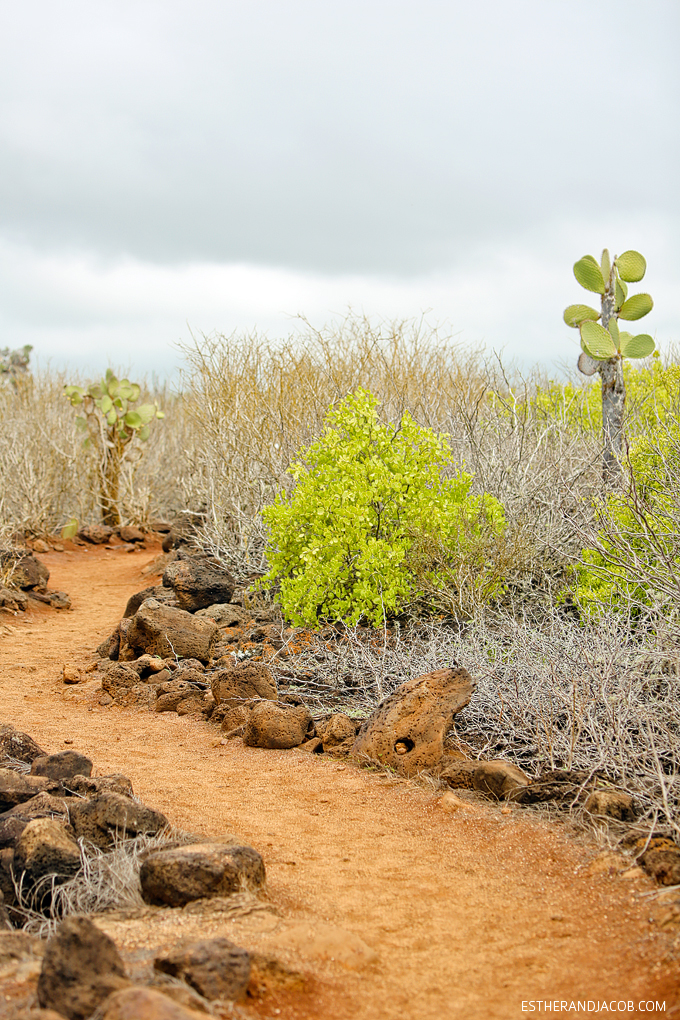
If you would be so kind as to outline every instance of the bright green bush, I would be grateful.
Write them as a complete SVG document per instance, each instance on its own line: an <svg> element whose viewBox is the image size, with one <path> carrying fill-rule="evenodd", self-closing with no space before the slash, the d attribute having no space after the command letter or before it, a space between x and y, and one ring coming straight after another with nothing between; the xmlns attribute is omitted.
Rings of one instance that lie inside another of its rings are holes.
<svg viewBox="0 0 680 1020"><path fill-rule="evenodd" d="M633 615L656 613L677 616L680 606L680 365L665 366L655 362L645 378L636 380L640 399L637 418L638 435L630 443L628 487L610 494L596 508L599 521L597 547L583 550L583 563L576 568L576 599L584 615L599 616L607 607Z"/></svg>
<svg viewBox="0 0 680 1020"><path fill-rule="evenodd" d="M471 495L472 476L460 470L447 479L443 473L452 466L452 454L447 437L417 425L407 411L398 427L379 421L377 399L361 388L328 413L322 437L302 452L290 471L296 483L290 498L282 494L263 513L270 532L268 551L269 570L264 583L280 583L280 603L287 618L297 625L315 625L320 619L355 623L364 618L377 626L422 595L424 587L441 587L446 583L452 561L472 560L477 578L484 576L491 538L504 530L505 522L502 506L491 495ZM429 560L421 554L428 541L438 554ZM411 556L416 546L422 551L415 557Z"/></svg>

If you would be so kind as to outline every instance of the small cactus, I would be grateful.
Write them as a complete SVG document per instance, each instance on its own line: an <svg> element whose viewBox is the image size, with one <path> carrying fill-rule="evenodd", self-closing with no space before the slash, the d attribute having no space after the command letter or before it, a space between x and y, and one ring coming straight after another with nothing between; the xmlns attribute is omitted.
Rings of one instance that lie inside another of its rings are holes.
<svg viewBox="0 0 680 1020"><path fill-rule="evenodd" d="M574 276L583 288L601 296L600 312L588 305L576 304L568 306L563 313L564 323L580 331L582 353L578 361L578 369L587 376L599 372L602 378L603 431L604 446L603 469L605 481L611 484L620 478L625 402L625 387L622 368L622 358L644 359L655 350L655 342L648 333L633 334L619 329L619 320L634 321L648 314L654 308L650 294L642 293L628 296L628 284L642 281L646 271L646 261L638 251L629 250L611 260L608 249L604 249L600 262L588 254L573 264Z"/></svg>
<svg viewBox="0 0 680 1020"><path fill-rule="evenodd" d="M133 407L141 395L140 386L125 379L119 380L109 368L102 380L85 388L75 385L66 385L63 392L73 407L81 409L83 413L76 416L76 426L87 434L84 440L85 447L95 442L102 452L100 476L102 519L105 524L112 526L120 524L119 492L120 484L120 471L126 448L135 438L145 442L150 436L151 423L155 420L164 418L164 414L155 403Z"/></svg>
<svg viewBox="0 0 680 1020"><path fill-rule="evenodd" d="M12 383L16 386L16 381L18 376L28 373L30 354L33 349L31 345L26 345L22 348L13 350L9 348L0 349L0 376L8 376Z"/></svg>

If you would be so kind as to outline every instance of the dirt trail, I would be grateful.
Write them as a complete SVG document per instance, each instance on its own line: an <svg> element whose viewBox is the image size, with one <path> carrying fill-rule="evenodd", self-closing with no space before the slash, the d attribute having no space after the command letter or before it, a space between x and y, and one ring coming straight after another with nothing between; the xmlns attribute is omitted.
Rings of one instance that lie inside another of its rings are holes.
<svg viewBox="0 0 680 1020"><path fill-rule="evenodd" d="M0 637L0 719L26 730L52 752L71 745L91 755L99 773L122 771L129 775L139 796L179 826L212 835L233 831L264 854L272 910L235 920L166 911L151 919L101 921L131 951L174 940L193 930L223 932L248 947L274 950L314 976L306 994L283 994L254 1007L264 1016L428 1020L504 1020L522 1015L522 1000L666 1000L666 1016L679 1004L677 958L669 947L677 932L660 931L649 923L649 902L639 894L652 889L651 883L583 874L588 851L567 840L558 829L489 805L447 815L436 794L318 756L246 748L236 741L221 746L215 727L170 713L158 715L93 706L83 688L65 688L60 677L63 662L85 661L120 617L128 595L149 583L139 572L152 555L93 550L43 556L52 571L50 585L72 594L73 612L32 609L27 619L10 620L11 631ZM291 930L305 922L314 928L317 936L300 949L291 948ZM348 933L359 936L378 956L368 964Z"/></svg>

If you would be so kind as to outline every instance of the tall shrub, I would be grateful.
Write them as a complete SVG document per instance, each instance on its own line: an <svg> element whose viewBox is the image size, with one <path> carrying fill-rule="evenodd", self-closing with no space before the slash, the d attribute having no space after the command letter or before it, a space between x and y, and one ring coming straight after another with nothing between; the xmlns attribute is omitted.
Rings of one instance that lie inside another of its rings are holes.
<svg viewBox="0 0 680 1020"><path fill-rule="evenodd" d="M503 530L505 522L501 503L486 494L471 494L472 475L453 467L448 437L418 425L406 411L397 426L379 421L377 398L360 388L327 414L322 436L302 452L290 470L296 483L291 495L281 494L263 514L270 531L267 555L271 567L265 580L280 583L280 601L286 616L298 625L314 625L320 620L357 622L363 618L377 625L404 609L428 587L442 587L451 576L451 563L474 560L477 577L484 575L491 540ZM428 545L436 554L423 555Z"/></svg>

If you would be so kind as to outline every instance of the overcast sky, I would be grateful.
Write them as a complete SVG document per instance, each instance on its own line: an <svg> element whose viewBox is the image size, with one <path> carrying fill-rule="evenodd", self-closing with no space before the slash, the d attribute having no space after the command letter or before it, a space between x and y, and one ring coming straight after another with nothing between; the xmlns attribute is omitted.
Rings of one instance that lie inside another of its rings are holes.
<svg viewBox="0 0 680 1020"><path fill-rule="evenodd" d="M680 340L679 135L680 5L674 0L478 0L474 5L460 0L278 0L21 0L3 0L0 34L0 347L32 343L40 360L97 369L111 362L163 374L179 360L173 345L194 333L256 328L273 336L289 332L299 312L318 326L352 308L378 318L425 315L466 339L529 363L575 359L579 335L561 323L563 306L585 297L570 269L581 254L637 248L649 259L646 284L657 305L644 324L662 347Z"/></svg>

